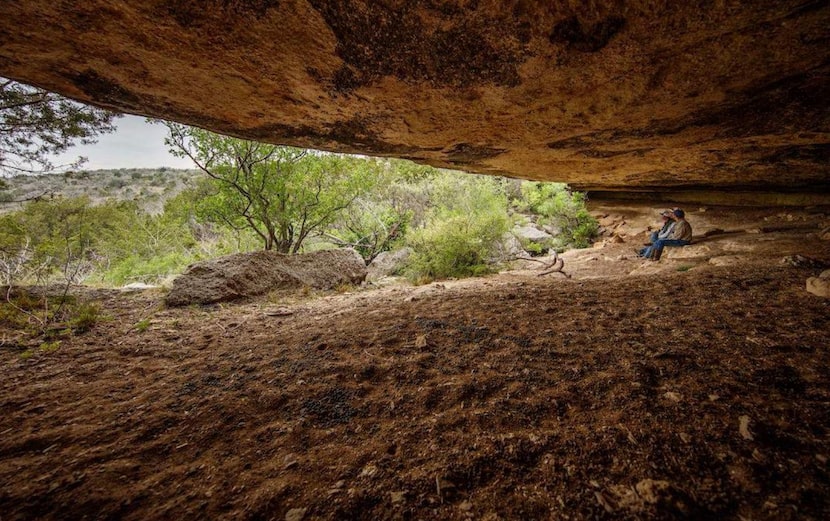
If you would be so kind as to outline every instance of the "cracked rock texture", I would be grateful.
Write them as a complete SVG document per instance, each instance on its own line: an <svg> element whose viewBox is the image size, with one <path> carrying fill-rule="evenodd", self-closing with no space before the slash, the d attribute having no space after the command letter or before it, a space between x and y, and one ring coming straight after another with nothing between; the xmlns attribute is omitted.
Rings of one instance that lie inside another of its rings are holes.
<svg viewBox="0 0 830 521"><path fill-rule="evenodd" d="M338 249L295 255L286 255L270 251L260 251L236 254L199 262L189 266L186 272L174 279L171 290L166 297L166 303L171 306L225 302L268 293L272 291L301 288L332 289L340 285L358 284L365 279L367 271L362 257L354 249Z"/></svg>
<svg viewBox="0 0 830 521"><path fill-rule="evenodd" d="M641 0L597 2L512 0L399 1L321 0L149 0L140 2L27 0L0 2L0 75L32 83L87 102L127 112L175 120L238 136L306 147L408 158L442 167L566 182L582 189L613 191L752 191L828 194L830 174L830 8L827 1L783 0L681 2Z"/></svg>

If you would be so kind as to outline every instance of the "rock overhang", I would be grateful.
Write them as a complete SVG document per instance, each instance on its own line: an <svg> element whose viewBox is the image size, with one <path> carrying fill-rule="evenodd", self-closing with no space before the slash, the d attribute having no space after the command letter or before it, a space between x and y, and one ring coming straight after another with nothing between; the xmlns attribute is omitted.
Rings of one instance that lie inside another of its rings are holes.
<svg viewBox="0 0 830 521"><path fill-rule="evenodd" d="M703 190L827 194L830 190L830 7L826 1L596 2L487 1L229 0L155 0L138 2L30 0L0 3L0 75L29 82L85 102L134 114L170 119L241 137L328 150L408 158L437 166L531 179L562 181L585 190L674 192Z"/></svg>

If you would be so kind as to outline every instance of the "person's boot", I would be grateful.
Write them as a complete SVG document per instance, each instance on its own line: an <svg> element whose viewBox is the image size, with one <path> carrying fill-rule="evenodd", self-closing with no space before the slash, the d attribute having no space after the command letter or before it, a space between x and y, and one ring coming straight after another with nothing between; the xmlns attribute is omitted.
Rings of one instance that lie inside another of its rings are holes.
<svg viewBox="0 0 830 521"><path fill-rule="evenodd" d="M657 249L655 249L651 252L650 259L652 261L659 261L660 257L661 251Z"/></svg>

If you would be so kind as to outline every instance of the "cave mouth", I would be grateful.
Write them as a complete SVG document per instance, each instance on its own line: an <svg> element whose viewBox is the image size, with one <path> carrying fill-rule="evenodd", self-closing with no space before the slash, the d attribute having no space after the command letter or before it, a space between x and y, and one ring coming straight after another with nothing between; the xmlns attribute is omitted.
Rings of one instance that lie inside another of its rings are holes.
<svg viewBox="0 0 830 521"><path fill-rule="evenodd" d="M0 73L100 107L181 122L235 136L323 150L405 158L436 167L559 182L589 193L588 208L602 229L594 246L562 253L565 271L545 274L532 262L501 274L412 285L264 294L234 303L168 308L158 287L126 291L72 286L62 298L84 307L85 321L59 321L44 329L36 314L9 321L26 304L10 291L0 303L0 510L13 519L119 518L350 519L741 518L750 519L822 519L830 509L827 478L830 378L827 297L807 290L825 280L830 251L827 195L829 4L823 1L672 3L632 0L625 3L491 2L460 0L412 3L345 0L77 3L29 0L0 3ZM659 263L634 257L658 222L661 208L683 207L695 233L692 245L667 249Z"/></svg>

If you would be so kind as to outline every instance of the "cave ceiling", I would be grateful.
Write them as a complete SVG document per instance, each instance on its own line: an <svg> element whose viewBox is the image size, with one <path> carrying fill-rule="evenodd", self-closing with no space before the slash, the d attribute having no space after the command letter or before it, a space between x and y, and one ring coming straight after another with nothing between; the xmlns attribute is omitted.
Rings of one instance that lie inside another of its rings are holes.
<svg viewBox="0 0 830 521"><path fill-rule="evenodd" d="M0 75L33 84L86 102L124 112L174 120L241 137L319 149L408 158L437 166L530 179L564 181L582 189L635 191L704 189L828 193L830 175L830 8L827 1L541 1L177 0L111 1L6 0L0 3Z"/></svg>

